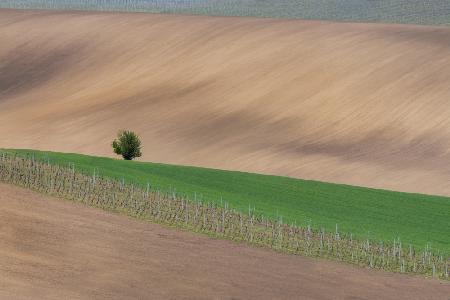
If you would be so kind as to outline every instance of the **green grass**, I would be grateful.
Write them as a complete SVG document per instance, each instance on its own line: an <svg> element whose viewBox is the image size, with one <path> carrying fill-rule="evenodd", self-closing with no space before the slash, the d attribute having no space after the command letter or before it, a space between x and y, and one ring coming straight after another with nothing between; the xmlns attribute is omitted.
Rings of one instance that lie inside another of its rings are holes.
<svg viewBox="0 0 450 300"><path fill-rule="evenodd" d="M49 9L66 9L112 11L151 12L174 14L194 14L228 16L246 16L297 19L314 19L343 21L401 23L428 25L450 25L450 4L448 0L244 0L167 0L163 1L149 0L0 0L0 8Z"/></svg>
<svg viewBox="0 0 450 300"><path fill-rule="evenodd" d="M282 217L284 222L296 222L300 225L306 225L310 223L313 228L324 228L329 231L334 231L337 223L340 232L353 233L355 238L389 241L399 237L404 245L412 244L416 247L423 249L427 243L434 249L439 249L446 254L450 254L450 198L435 196L405 193L334 184L283 177L191 167L121 160L75 154L44 152L29 150L0 150L0 152L16 153L20 155L34 155L36 159L48 160L52 163L63 165L75 164L76 169L92 175L95 167L101 176L124 180L144 186L149 182L152 186L164 190L174 190L178 193L185 194L192 199L208 201L219 203L227 201L232 208L247 212L250 206L255 207L257 212L272 218Z"/></svg>

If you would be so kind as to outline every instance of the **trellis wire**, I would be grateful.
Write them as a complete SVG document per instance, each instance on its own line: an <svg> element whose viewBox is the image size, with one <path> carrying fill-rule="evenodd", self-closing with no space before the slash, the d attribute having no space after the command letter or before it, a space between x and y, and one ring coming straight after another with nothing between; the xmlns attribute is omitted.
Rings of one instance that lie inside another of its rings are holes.
<svg viewBox="0 0 450 300"><path fill-rule="evenodd" d="M37 161L33 158L25 158L0 152L0 182L18 185L49 195L55 196L111 211L120 212L130 216L228 239L274 249L278 251L316 257L322 257L388 271L419 274L448 279L450 258L431 250L428 246L422 251L416 251L412 246L404 247L399 240L394 240L392 244L355 240L352 236L338 232L338 226L334 232L327 232L323 229L314 231L309 225L305 227L283 224L282 220L273 220L256 215L250 208L248 213L242 213L230 208L226 205L222 207L215 204L189 200L172 192L163 192L153 189L150 184L143 188L119 181L103 178L96 172L89 176L76 171L73 163L67 167Z"/></svg>

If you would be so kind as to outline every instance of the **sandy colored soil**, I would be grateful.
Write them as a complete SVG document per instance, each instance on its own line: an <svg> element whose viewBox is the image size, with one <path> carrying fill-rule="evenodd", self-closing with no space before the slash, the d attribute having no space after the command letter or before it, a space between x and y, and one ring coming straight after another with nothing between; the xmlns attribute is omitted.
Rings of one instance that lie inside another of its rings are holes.
<svg viewBox="0 0 450 300"><path fill-rule="evenodd" d="M162 227L158 225L132 219L41 195L21 188L0 184L0 299L7 299L397 299L450 299L450 282L363 269L348 265L296 256L286 255L259 248L255 248Z"/></svg>
<svg viewBox="0 0 450 300"><path fill-rule="evenodd" d="M145 160L274 174L406 191L450 195L450 28L371 24L357 24L242 18L136 14L0 10L0 147L31 148L112 156L110 144L117 131L123 127L137 131L143 138Z"/></svg>

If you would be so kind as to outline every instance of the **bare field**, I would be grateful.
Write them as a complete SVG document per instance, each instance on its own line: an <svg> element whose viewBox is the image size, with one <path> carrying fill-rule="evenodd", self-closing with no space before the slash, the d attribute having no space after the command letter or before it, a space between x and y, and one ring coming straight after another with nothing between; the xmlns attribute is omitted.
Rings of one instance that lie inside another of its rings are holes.
<svg viewBox="0 0 450 300"><path fill-rule="evenodd" d="M450 195L450 84L450 28L371 24L358 24L223 17L179 16L114 13L58 12L0 10L0 147L27 148L112 156L110 141L122 126L137 131L144 140L144 160L273 174L413 192Z"/></svg>
<svg viewBox="0 0 450 300"><path fill-rule="evenodd" d="M331 262L281 254L266 250L169 229L150 223L142 222L48 197L21 188L0 184L0 298L6 299L220 299L447 299L450 292L449 282L404 275L379 272Z"/></svg>

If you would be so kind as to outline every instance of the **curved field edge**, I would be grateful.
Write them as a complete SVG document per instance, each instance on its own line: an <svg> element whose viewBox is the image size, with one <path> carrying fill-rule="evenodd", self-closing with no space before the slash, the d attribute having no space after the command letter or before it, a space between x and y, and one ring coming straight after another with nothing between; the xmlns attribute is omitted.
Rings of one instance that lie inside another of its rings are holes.
<svg viewBox="0 0 450 300"><path fill-rule="evenodd" d="M446 254L450 253L450 223L450 198L438 196L404 193L320 182L295 179L291 178L221 170L133 161L125 161L108 158L66 153L45 152L32 150L12 150L3 149L0 153L15 154L24 157L30 157L63 166L74 165L75 169L89 175L100 176L138 185L145 188L149 184L151 188L180 195L192 200L212 202L220 206L226 205L241 212L248 213L249 209L256 214L275 220L281 220L285 223L306 226L316 229L323 229L328 232L335 231L352 234L355 239L391 242L400 240L405 246L411 245L418 249L432 248Z"/></svg>
<svg viewBox="0 0 450 300"><path fill-rule="evenodd" d="M252 213L244 214L228 207L220 207L211 203L202 203L190 201L173 193L164 193L148 188L144 189L115 180L106 179L92 175L84 175L75 171L73 165L64 167L30 159L2 154L0 158L0 181L28 188L46 194L82 203L86 205L124 214L130 216L207 234L217 237L235 240L284 252L331 259L388 271L419 274L448 279L449 275L449 258L443 255L427 249L421 252L411 247L405 249L400 242L390 244L355 240L350 236L332 232L313 230L309 227L301 227L294 225L287 225L280 220L272 221Z"/></svg>
<svg viewBox="0 0 450 300"><path fill-rule="evenodd" d="M178 230L75 203L11 185L0 183L0 227L7 228L1 246L4 255L0 256L0 265L12 266L1 271L0 280L5 288L1 291L2 299L104 299L147 299L151 294L153 298L228 298L232 296L238 299L297 299L299 295L316 299L327 299L339 289L338 297L394 300L427 299L446 299L450 291L450 282L400 274L394 274L326 260L279 253L265 249L191 233L184 230ZM24 233L29 233L32 238L23 238Z"/></svg>
<svg viewBox="0 0 450 300"><path fill-rule="evenodd" d="M247 18L233 18L146 14L50 11L0 10L1 59L0 82L0 124L1 148L68 152L111 157L110 139L125 125L140 135L144 149L143 160L179 165L188 165L309 179L407 192L450 196L450 115L448 79L450 75L450 28L369 24L359 24Z"/></svg>
<svg viewBox="0 0 450 300"><path fill-rule="evenodd" d="M450 4L443 0L426 1L412 0L397 0L393 1L383 0L376 1L364 0L340 0L336 1L324 0L293 0L259 1L253 0L247 1L231 0L227 1L219 0L173 1L143 1L139 0L115 1L84 1L79 0L61 1L35 0L29 1L14 1L2 0L0 4L0 8L25 9L53 9L99 11L140 12L175 14L191 14L221 16L261 17L289 19L309 19L339 21L366 22L395 23L426 25L450 25Z"/></svg>

